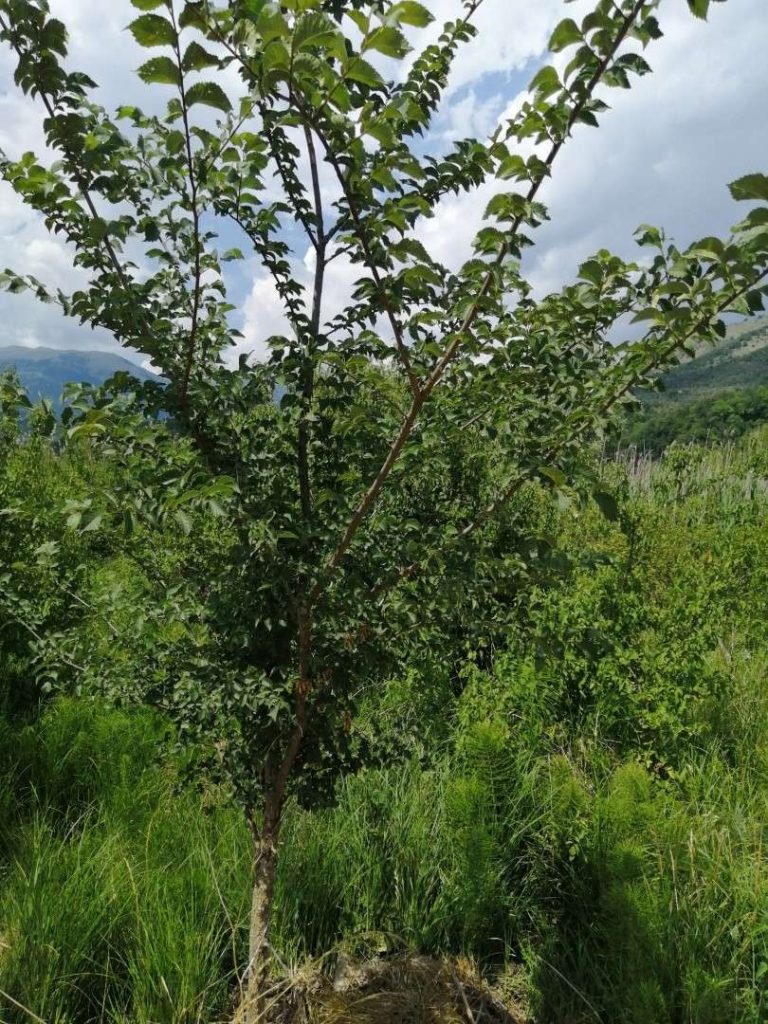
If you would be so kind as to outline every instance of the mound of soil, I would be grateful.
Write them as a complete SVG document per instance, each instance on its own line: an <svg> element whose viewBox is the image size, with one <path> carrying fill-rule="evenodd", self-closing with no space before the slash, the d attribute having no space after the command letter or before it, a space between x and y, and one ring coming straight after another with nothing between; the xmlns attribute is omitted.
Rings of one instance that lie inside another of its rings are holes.
<svg viewBox="0 0 768 1024"><path fill-rule="evenodd" d="M264 1024L524 1024L523 1015L504 1006L469 962L442 961L423 956L402 954L361 962L340 955L333 977L316 968L308 967L276 984L267 998L263 1016Z"/></svg>

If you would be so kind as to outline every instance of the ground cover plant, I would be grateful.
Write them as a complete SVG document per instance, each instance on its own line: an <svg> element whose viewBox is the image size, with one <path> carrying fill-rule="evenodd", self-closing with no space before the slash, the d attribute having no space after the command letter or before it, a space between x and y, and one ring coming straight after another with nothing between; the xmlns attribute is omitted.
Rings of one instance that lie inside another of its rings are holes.
<svg viewBox="0 0 768 1024"><path fill-rule="evenodd" d="M387 750L372 714L376 690L438 638L443 663L508 621L519 579L532 575L547 544L529 499L531 480L562 490L570 478L582 498L593 492L609 517L617 508L582 457L585 443L624 399L691 341L723 333L721 313L762 310L768 271L767 177L754 173L730 185L734 198L756 203L728 239L705 238L682 251L648 225L638 233L651 258L634 265L600 250L561 293L537 299L520 273L520 255L547 214L538 194L577 125L594 125L606 104L598 93L651 70L640 52L660 35L656 0L600 0L580 25L568 17L554 31L549 48L572 58L560 72L553 64L535 74L528 100L487 142L462 141L440 159L424 153L420 141L438 106L458 47L473 35L474 0L408 67L400 82L387 81L376 62L404 59L431 15L415 0L185 2L134 0L133 37L151 52L138 75L171 97L163 114L146 114L127 100L114 117L98 106L94 82L67 67L66 27L49 14L44 0L1 0L0 37L16 55L16 84L40 103L52 164L30 154L3 157L3 176L54 232L67 238L89 283L72 294L8 270L0 280L11 292L27 289L154 360L168 386L117 379L105 390L81 388L63 418L66 441L87 466L111 465L107 486L85 485L66 510L76 540L47 538L14 560L3 577L3 599L14 628L33 642L50 687L80 687L160 709L187 750L186 769L205 786L227 786L241 807L252 837L254 878L248 949L241 964L244 1012L254 1020L264 1006L281 829L292 798L305 809L335 798L340 778ZM272 275L286 310L286 336L272 338L270 361L226 366L227 346L236 339L222 266L244 256L240 247L216 248L224 224L234 224L248 249ZM419 239L419 228L444 195L499 180L465 265L453 274L434 260ZM324 313L325 271L343 253L361 272L347 306L329 321ZM142 572L87 576L76 545L100 547ZM49 635L37 628L49 609L23 582L39 574L52 580L62 625ZM292 264L297 230L314 252L314 286L305 293ZM628 318L647 327L641 340L616 347L609 332ZM71 637L71 616L109 604L90 634ZM238 70L240 94L228 95L216 76L225 67ZM57 566L71 553L75 559L61 589ZM48 412L37 423L42 435L57 430ZM706 16L707 0L689 0L693 15ZM8 381L6 405L25 404ZM268 187L274 174L282 192L276 200Z"/></svg>

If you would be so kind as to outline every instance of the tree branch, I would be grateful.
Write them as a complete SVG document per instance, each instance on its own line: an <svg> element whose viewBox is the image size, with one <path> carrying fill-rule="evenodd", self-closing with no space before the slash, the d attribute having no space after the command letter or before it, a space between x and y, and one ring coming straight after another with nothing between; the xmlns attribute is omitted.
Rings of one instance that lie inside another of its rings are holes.
<svg viewBox="0 0 768 1024"><path fill-rule="evenodd" d="M326 563L325 571L313 588L311 598L313 602L319 598L337 570L363 522L379 495L412 432L424 405L456 356L462 343L478 316L482 301L491 288L497 270L509 253L509 243L505 242L484 280L475 299L466 314L461 325L427 380L414 395L411 406L380 470L354 511L351 519L338 544ZM642 9L644 0L636 0L631 12L627 14L611 47L588 82L581 99L573 109L561 138L553 144L540 175L532 184L526 199L530 203L536 196L572 129ZM518 215L510 229L510 236L514 236L520 229L524 216Z"/></svg>
<svg viewBox="0 0 768 1024"><path fill-rule="evenodd" d="M317 345L320 325L326 262L326 240L323 207L316 150L310 127L305 122L304 131L310 165L313 189L316 239L316 257L310 330L302 375L302 398L304 407L299 425L299 473L302 513L306 522L310 519L312 509L309 444L310 440L310 424L308 418L314 393L314 371L313 348Z"/></svg>
<svg viewBox="0 0 768 1024"><path fill-rule="evenodd" d="M728 309L738 298L768 277L768 268L760 275L720 301L714 310L697 320L681 338L676 339L656 356L651 359L626 382L579 427L565 439L549 449L541 458L546 462L550 462L558 457L569 444L593 427L647 374L663 364L680 348L697 335L718 315ZM529 471L515 476L488 507L436 553L443 554L475 533L499 512L533 476L533 472ZM400 582L417 574L423 566L423 562L417 561L400 569L392 579L381 582L371 589L369 596L376 597L391 589Z"/></svg>
<svg viewBox="0 0 768 1024"><path fill-rule="evenodd" d="M411 389L415 398L420 394L421 386L413 368L405 342L403 329L388 296L377 264L372 253L360 212L338 159L329 142L317 124L312 124L324 149L326 157L338 180L349 209L366 266L372 276L394 336L400 360L408 378ZM305 115L306 111L299 105Z"/></svg>
<svg viewBox="0 0 768 1024"><path fill-rule="evenodd" d="M174 32L174 41L173 46L179 73L179 86L185 142L185 149L189 180L187 195L191 210L194 242L193 291L190 332L187 344L180 391L181 406L186 412L188 405L188 392L194 361L198 333L202 274L201 267L200 218L198 203L198 184L195 169L188 110L185 77L179 39L179 35L173 1L168 5Z"/></svg>
<svg viewBox="0 0 768 1024"><path fill-rule="evenodd" d="M65 147L60 146L69 164L69 171L85 203L92 218L97 221L99 215L86 181L78 166L73 152ZM107 234L101 238L99 245L103 247L114 270L123 288L127 292L129 288L130 281ZM50 95L37 82L37 90L49 116L53 120L56 116L56 107ZM23 60L24 54L21 48L13 39L10 28L4 18L0 15L0 27L8 35L13 49L19 58Z"/></svg>

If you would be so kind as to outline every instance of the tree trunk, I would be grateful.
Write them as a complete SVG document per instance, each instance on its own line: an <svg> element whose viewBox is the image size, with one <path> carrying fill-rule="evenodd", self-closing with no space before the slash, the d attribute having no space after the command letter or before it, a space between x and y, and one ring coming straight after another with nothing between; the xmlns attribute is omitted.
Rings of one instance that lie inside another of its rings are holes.
<svg viewBox="0 0 768 1024"><path fill-rule="evenodd" d="M269 945L268 937L273 900L277 860L277 828L265 828L255 842L255 867L249 935L249 961L245 991L238 1018L244 1024L255 1024L264 1020L270 968Z"/></svg>

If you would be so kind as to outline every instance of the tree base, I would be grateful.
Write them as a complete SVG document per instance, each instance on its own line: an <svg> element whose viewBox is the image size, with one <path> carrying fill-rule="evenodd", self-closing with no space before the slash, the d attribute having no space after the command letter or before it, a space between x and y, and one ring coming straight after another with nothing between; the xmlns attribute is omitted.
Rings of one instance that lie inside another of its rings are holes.
<svg viewBox="0 0 768 1024"><path fill-rule="evenodd" d="M355 960L340 954L333 977L318 963L307 964L290 976L267 985L261 995L261 1008L242 1004L233 1024L406 1024L523 1024L527 1018L521 1006L506 1005L489 987L469 960L445 961L424 956L403 954L363 961Z"/></svg>

